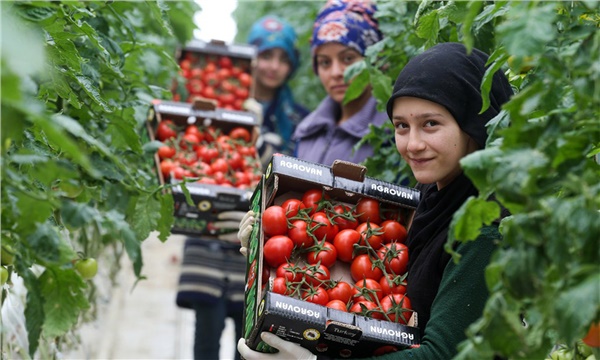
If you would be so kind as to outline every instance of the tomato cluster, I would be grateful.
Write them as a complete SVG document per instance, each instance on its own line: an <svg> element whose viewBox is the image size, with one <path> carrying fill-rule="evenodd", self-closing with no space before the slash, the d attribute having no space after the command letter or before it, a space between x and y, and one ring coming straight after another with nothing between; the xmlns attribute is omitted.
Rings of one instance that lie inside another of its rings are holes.
<svg viewBox="0 0 600 360"><path fill-rule="evenodd" d="M270 272L275 271L271 291L343 311L355 313L373 318L406 324L412 313L409 297L405 297L408 256L408 249L404 243L407 234L402 215L397 209L387 208L385 204L372 198L362 197L353 205L331 199L321 189L315 188L306 191L300 196L287 199L279 205L274 204L266 208L260 217L264 236L263 259ZM332 279L330 270L333 266L347 268L342 271L349 274L351 278Z"/></svg>
<svg viewBox="0 0 600 360"><path fill-rule="evenodd" d="M186 52L180 61L181 75L186 79L185 86L187 92L187 96L177 92L177 82L174 82L174 86L172 90L174 94L173 100L178 101L193 102L193 98L200 97L216 100L218 107L233 110L242 110L242 104L249 96L252 83L252 77L249 71L249 62L242 59L236 59L226 55L209 55L190 52Z"/></svg>
<svg viewBox="0 0 600 360"><path fill-rule="evenodd" d="M164 119L158 123L155 134L157 139L166 144L158 149L157 153L160 160L160 171L165 179L173 178L179 180L186 178L198 178L197 183L213 184L223 186L229 186L244 189L253 189L260 180L262 173L256 150L251 141L251 133L245 127L235 127L226 133L213 126L206 127L193 124L179 127L171 119Z"/></svg>

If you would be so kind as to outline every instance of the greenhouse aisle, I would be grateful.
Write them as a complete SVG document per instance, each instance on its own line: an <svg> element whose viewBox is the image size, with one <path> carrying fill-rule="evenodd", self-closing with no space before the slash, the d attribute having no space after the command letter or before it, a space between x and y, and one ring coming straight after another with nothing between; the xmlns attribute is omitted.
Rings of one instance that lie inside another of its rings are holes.
<svg viewBox="0 0 600 360"><path fill-rule="evenodd" d="M117 279L119 286L110 288L110 293L103 302L103 297L99 295L98 320L82 328L81 339L82 346L75 350L63 354L64 359L193 359L194 311L177 307L175 301L177 284L185 237L180 235L171 235L167 241L163 244L154 233L142 245L144 263L142 273L147 279L141 281L136 285L131 263L128 258L123 259L123 267ZM233 359L235 345L233 322L228 319L221 343L221 359Z"/></svg>

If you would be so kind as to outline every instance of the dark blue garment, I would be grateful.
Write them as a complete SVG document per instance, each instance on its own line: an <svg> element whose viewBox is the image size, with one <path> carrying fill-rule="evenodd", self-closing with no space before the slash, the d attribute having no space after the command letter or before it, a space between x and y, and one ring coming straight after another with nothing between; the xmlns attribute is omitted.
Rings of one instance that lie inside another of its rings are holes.
<svg viewBox="0 0 600 360"><path fill-rule="evenodd" d="M235 349L237 344L237 340L242 337L242 328L243 310L238 307L232 307L228 304L227 297L223 296L216 302L212 304L195 304L194 308L196 312L195 339L194 344L194 360L212 360L219 359L220 343L221 338L225 325L225 318L230 317L234 320L236 336L233 343L229 344L223 344L223 346L230 346ZM235 350L235 360L239 360L240 356L239 352Z"/></svg>

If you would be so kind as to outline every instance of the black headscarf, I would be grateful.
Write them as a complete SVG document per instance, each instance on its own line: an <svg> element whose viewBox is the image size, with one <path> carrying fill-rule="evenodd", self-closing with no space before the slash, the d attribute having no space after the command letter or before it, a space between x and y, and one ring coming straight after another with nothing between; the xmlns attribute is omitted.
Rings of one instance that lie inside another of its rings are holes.
<svg viewBox="0 0 600 360"><path fill-rule="evenodd" d="M392 95L387 104L387 112L391 119L394 99L401 96L422 98L442 105L450 111L461 129L477 142L480 148L484 148L487 138L486 123L500 112L502 104L508 101L512 93L512 88L503 73L495 72L490 93L490 107L483 113L479 115L482 105L480 87L486 68L487 55L475 48L469 56L464 45L457 43L443 43L435 46L410 60L399 75L395 84ZM469 179L462 173L449 184L438 191L436 184L421 184L416 187L421 190L421 200L410 228L407 240L409 255L407 295L418 315L419 327L423 333L430 316L431 306L438 290L444 270L451 257L444 249L452 216L470 196L478 196L478 191Z"/></svg>
<svg viewBox="0 0 600 360"><path fill-rule="evenodd" d="M499 113L501 105L508 101L513 92L508 80L503 73L498 71L494 74L490 94L490 107L480 115L482 104L480 86L485 72L488 55L477 49L473 49L471 54L467 55L467 50L463 44L457 43L441 43L429 49L410 60L400 73L395 83L392 95L387 103L387 113L391 120L394 100L399 97L404 96L416 97L428 100L444 106L453 116L462 130L470 136L480 147L484 149L487 136L485 124Z"/></svg>

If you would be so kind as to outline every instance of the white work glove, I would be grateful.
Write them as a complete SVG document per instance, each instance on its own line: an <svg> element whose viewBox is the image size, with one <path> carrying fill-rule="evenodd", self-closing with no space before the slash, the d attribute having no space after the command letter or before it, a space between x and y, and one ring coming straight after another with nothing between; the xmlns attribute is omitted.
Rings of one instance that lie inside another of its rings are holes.
<svg viewBox="0 0 600 360"><path fill-rule="evenodd" d="M242 103L242 108L247 111L254 113L257 117L258 122L259 126L262 125L263 121L263 105L257 101L253 98L248 98Z"/></svg>
<svg viewBox="0 0 600 360"><path fill-rule="evenodd" d="M267 332L261 332L261 339L269 345L279 350L279 353L265 353L254 351L247 346L243 338L239 339L237 348L242 357L247 360L275 359L298 360L315 360L318 358L308 350L293 342L286 341L271 333Z"/></svg>
<svg viewBox="0 0 600 360"><path fill-rule="evenodd" d="M250 210L244 214L239 225L239 230L237 234L237 238L241 245L240 252L245 256L247 256L247 251L248 243L255 221L255 213L251 210Z"/></svg>
<svg viewBox="0 0 600 360"><path fill-rule="evenodd" d="M212 222L212 227L216 229L217 233L217 238L220 240L236 243L240 242L237 234L240 228L240 225L242 220L246 214L246 212L240 211L225 211L217 214L218 221Z"/></svg>

